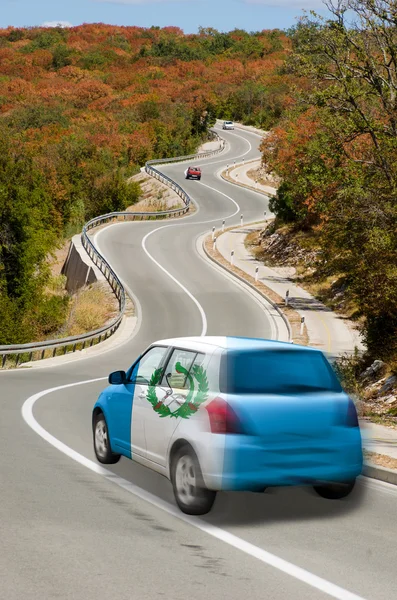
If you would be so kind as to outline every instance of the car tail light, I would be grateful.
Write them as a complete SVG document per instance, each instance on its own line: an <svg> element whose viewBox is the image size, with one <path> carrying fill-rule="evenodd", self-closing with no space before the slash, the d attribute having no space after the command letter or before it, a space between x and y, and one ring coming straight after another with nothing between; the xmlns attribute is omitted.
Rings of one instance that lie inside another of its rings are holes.
<svg viewBox="0 0 397 600"><path fill-rule="evenodd" d="M209 416L211 431L212 433L221 434L239 434L243 433L242 425L236 414L229 404L223 398L215 398L206 408Z"/></svg>

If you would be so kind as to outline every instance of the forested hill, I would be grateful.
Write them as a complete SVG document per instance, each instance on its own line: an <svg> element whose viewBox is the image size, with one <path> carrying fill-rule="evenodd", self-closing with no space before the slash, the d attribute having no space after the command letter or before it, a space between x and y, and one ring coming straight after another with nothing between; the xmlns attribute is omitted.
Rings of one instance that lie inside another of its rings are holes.
<svg viewBox="0 0 397 600"><path fill-rule="evenodd" d="M48 278L46 256L64 237L78 230L86 219L113 210L122 209L136 201L139 191L136 186L126 184L126 179L149 159L193 152L217 116L269 128L277 122L288 99L288 78L279 71L289 50L288 37L278 31L220 33L212 29L201 29L198 35L185 35L177 28L157 28L117 27L96 24L67 28L0 29L0 344L30 341L50 334L62 320L65 308L64 299L45 295Z"/></svg>
<svg viewBox="0 0 397 600"><path fill-rule="evenodd" d="M289 35L292 43L291 52L285 65L285 72L299 78L301 92L293 94L291 105L271 135L263 141L264 161L282 177L282 183L272 207L281 223L290 223L294 230L304 231L316 237L320 248L316 274L332 278L340 290L347 292L354 301L370 357L391 361L397 370L397 44L396 0L345 0L341 2L334 0L327 3L331 16L326 20L313 14L303 19Z"/></svg>

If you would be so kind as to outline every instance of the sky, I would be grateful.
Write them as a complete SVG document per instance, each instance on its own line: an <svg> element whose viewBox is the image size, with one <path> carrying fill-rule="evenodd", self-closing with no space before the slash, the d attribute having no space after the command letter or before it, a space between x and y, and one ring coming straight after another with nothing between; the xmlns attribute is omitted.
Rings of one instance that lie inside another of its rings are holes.
<svg viewBox="0 0 397 600"><path fill-rule="evenodd" d="M302 15L304 10L313 10L323 15L327 14L322 0L0 0L0 28L11 26L17 27L64 24L66 26L74 26L84 23L96 23L100 22L117 25L132 25L144 27L157 26L178 26L186 33L196 33L199 26L212 27L221 31L230 31L236 28L252 31L277 28L286 29L295 24L298 17Z"/></svg>

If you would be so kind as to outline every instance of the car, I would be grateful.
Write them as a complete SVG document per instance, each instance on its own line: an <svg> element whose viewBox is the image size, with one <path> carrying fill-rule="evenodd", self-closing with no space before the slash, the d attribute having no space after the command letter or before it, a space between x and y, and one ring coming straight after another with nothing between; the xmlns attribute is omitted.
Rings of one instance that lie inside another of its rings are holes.
<svg viewBox="0 0 397 600"><path fill-rule="evenodd" d="M193 166L189 167L188 168L186 172L186 179L195 179L200 180L201 178L201 168L199 167L191 167Z"/></svg>
<svg viewBox="0 0 397 600"><path fill-rule="evenodd" d="M231 121L224 121L223 124L222 128L225 130L234 130L234 123Z"/></svg>
<svg viewBox="0 0 397 600"><path fill-rule="evenodd" d="M110 374L109 385L100 395L93 408L92 419L94 450L98 461L103 464L117 463L122 455L171 479L177 505L186 514L199 515L211 511L217 491L246 491L263 492L267 487L278 486L311 485L320 496L329 499L342 499L351 492L363 465L361 434L355 405L342 388L330 364L320 350L283 342L248 338L203 336L166 339L154 342L135 361L127 371L117 371Z"/></svg>

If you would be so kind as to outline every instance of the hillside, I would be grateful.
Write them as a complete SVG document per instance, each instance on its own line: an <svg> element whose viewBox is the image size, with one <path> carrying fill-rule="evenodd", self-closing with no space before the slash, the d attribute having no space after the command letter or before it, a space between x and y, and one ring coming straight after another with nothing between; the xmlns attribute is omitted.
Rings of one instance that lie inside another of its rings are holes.
<svg viewBox="0 0 397 600"><path fill-rule="evenodd" d="M300 90L292 93L291 103L279 122L262 144L264 162L269 170L277 174L281 181L276 198L271 200L270 207L276 215L276 226L282 228L287 225L303 239L314 241L319 250L313 265L323 280L339 280L361 326L368 352L365 361L380 359L391 364L394 371L397 367L397 103L396 89L397 73L395 10L394 3L382 3L382 10L376 2L347 0L343 4L330 2L331 17L327 21L311 13L290 34L292 49L284 68L285 72L300 79Z"/></svg>
<svg viewBox="0 0 397 600"><path fill-rule="evenodd" d="M278 72L290 48L287 37L278 31L220 33L212 29L201 29L198 35L185 35L177 28L157 28L117 27L95 24L66 29L59 28L4 29L0 31L0 344L27 342L51 334L63 322L68 301L65 297L46 297L50 275L46 258L65 238L78 231L85 220L108 211L123 209L136 203L140 194L139 184L126 182L149 159L194 152L217 116L269 127L277 122L288 100L288 77Z"/></svg>

